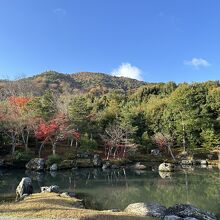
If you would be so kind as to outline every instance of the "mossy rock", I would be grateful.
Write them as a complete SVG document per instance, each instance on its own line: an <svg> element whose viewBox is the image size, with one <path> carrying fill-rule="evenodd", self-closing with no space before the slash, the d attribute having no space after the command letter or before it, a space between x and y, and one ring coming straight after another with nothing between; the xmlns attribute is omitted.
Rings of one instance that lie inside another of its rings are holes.
<svg viewBox="0 0 220 220"><path fill-rule="evenodd" d="M61 161L58 165L58 169L70 169L74 167L75 165L75 161L73 160L65 160Z"/></svg>
<svg viewBox="0 0 220 220"><path fill-rule="evenodd" d="M80 168L87 168L94 167L93 162L89 159L77 159L76 166Z"/></svg>

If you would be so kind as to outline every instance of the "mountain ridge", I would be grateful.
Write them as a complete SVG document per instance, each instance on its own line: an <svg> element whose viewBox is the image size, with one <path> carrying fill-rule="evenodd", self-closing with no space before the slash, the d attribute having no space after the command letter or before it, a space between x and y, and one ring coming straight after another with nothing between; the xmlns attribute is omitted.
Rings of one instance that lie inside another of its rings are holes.
<svg viewBox="0 0 220 220"><path fill-rule="evenodd" d="M0 88L6 87L7 83L14 84L18 86L25 83L29 85L36 93L41 94L46 90L49 89L55 92L62 93L66 91L68 92L79 91L83 92L84 91L88 91L95 88L100 88L104 90L108 90L117 89L126 91L136 89L142 86L147 84L146 82L124 77L119 77L104 73L96 72L88 72L66 73L62 73L55 71L47 71L28 77L23 78L16 80L0 80Z"/></svg>

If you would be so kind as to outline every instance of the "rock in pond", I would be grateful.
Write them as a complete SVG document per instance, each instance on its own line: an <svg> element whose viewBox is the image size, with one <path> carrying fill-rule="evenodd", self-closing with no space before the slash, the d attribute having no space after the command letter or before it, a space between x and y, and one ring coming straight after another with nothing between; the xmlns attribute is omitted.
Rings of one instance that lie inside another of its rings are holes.
<svg viewBox="0 0 220 220"><path fill-rule="evenodd" d="M123 211L128 212L141 216L149 216L163 218L165 215L166 207L157 203L152 203L148 204L144 203L135 203L128 205L128 207Z"/></svg>
<svg viewBox="0 0 220 220"><path fill-rule="evenodd" d="M146 166L142 164L139 162L138 162L130 167L133 169L139 170L143 170L146 169Z"/></svg>
<svg viewBox="0 0 220 220"><path fill-rule="evenodd" d="M35 159L31 159L26 165L26 168L30 170L40 171L44 170L45 166L45 160L42 158L33 158Z"/></svg>
<svg viewBox="0 0 220 220"><path fill-rule="evenodd" d="M101 155L95 154L93 158L93 164L95 167L99 167L102 166L102 160L100 156Z"/></svg>
<svg viewBox="0 0 220 220"><path fill-rule="evenodd" d="M174 170L174 165L170 163L165 163L165 162L161 164L160 163L158 170L161 172L173 172Z"/></svg>
<svg viewBox="0 0 220 220"><path fill-rule="evenodd" d="M51 192L58 193L59 191L59 186L55 185L51 185L53 186L45 186L41 187L41 191L42 193L47 192Z"/></svg>
<svg viewBox="0 0 220 220"><path fill-rule="evenodd" d="M57 171L58 167L56 163L52 164L50 167L50 171L53 171L51 172L56 171Z"/></svg>
<svg viewBox="0 0 220 220"><path fill-rule="evenodd" d="M18 199L24 196L25 195L29 195L33 193L33 188L31 178L27 177L26 177L22 178L22 179L16 189L16 199Z"/></svg>
<svg viewBox="0 0 220 220"><path fill-rule="evenodd" d="M216 216L210 212L204 211L192 205L186 204L177 204L167 209L165 213L167 217L167 215L174 215L180 217L184 219L193 219L193 218L201 220L217 220Z"/></svg>

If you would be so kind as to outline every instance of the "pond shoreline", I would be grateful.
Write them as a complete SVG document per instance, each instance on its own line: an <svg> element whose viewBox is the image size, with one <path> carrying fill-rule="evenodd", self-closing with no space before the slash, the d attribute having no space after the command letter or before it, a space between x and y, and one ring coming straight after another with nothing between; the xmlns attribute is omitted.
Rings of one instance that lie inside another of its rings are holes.
<svg viewBox="0 0 220 220"><path fill-rule="evenodd" d="M135 219L139 220L143 219L147 220L154 219L178 219L187 220L191 219L196 220L217 220L216 216L210 212L204 211L192 205L184 204L177 204L171 207L167 208L161 204L153 203L138 203L130 204L123 210L106 210L100 211L92 209L84 209L83 201L71 196L63 196L62 197L63 193L46 192L40 192L42 193L37 193L26 196L21 201L14 203L0 204L0 212L2 216L6 216L10 220L16 220L15 216L16 217L24 217L28 218L29 216L41 218L52 219L56 218L63 219L72 219L73 216L75 220L86 219L101 219L99 220L122 219L128 220Z"/></svg>
<svg viewBox="0 0 220 220"><path fill-rule="evenodd" d="M220 168L220 160L212 160L204 159L188 160L184 159L184 160L179 159L175 160L168 159L155 157L154 159L148 160L148 158L144 159L143 158L131 159L122 159L106 160L99 158L95 162L93 158L82 158L74 160L65 159L56 163L46 164L46 160L42 158L34 158L30 160L39 159L44 160L43 163L43 168L39 169L29 166L28 168L27 165L30 161L31 160L18 161L14 160L0 159L0 169L26 169L40 171L46 171L65 170L81 168L97 168L97 167L105 169L109 169L114 168L112 169L135 167L133 166L137 163L144 164L159 164L164 162L169 163L176 165L182 165L197 166L201 165L205 166L219 166ZM51 170L51 165L56 164L56 168L55 170ZM135 169L141 169L137 167L136 167Z"/></svg>

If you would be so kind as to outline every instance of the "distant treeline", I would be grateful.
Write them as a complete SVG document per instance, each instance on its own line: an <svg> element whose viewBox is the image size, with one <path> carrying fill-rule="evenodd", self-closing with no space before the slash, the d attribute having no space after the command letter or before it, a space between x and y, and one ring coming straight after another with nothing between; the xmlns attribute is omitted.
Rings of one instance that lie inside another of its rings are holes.
<svg viewBox="0 0 220 220"><path fill-rule="evenodd" d="M101 85L94 84L91 88L82 92L65 90L58 93L56 89L46 88L44 94L36 95L34 90L32 94L29 87L26 92L26 88L31 86L27 83L23 83L20 89L14 89L12 85L7 87L2 88L1 93L0 113L1 133L1 141L2 145L12 145L15 151L17 145L23 144L24 149L28 150L28 142L33 141L33 138L38 139L39 145L50 143L54 151L60 142L66 141L76 147L90 150L99 148L103 148L107 157L111 156L118 157L124 157L126 153L137 149L144 152L156 147L183 147L183 150L188 150L192 151L199 147L210 149L220 146L220 85L219 81L209 81L202 83L182 83L178 85L172 82L167 83L145 84L130 89L116 88L107 88Z"/></svg>

